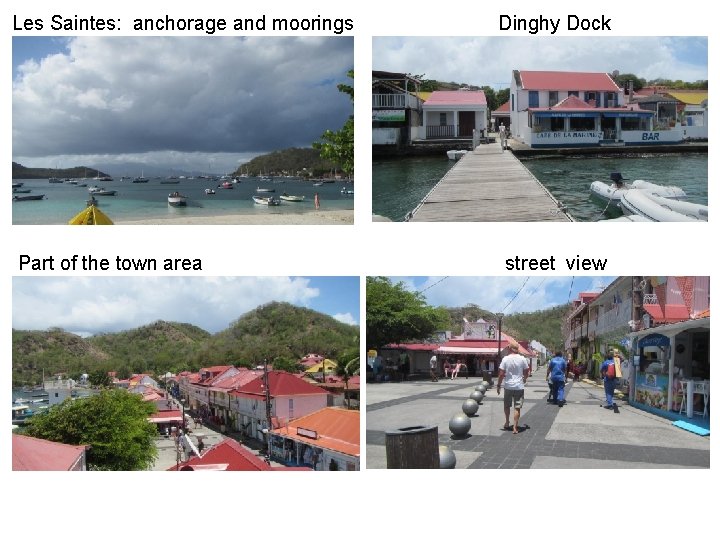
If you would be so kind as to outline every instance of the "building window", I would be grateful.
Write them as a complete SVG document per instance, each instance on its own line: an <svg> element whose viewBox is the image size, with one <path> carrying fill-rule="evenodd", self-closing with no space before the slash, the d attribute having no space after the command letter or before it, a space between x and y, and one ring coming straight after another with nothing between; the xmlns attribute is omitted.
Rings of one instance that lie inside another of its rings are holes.
<svg viewBox="0 0 720 540"><path fill-rule="evenodd" d="M606 102L607 100L606 106L609 107L615 107L617 103L617 98L616 93L612 92L607 92L606 95Z"/></svg>
<svg viewBox="0 0 720 540"><path fill-rule="evenodd" d="M558 92L556 91L550 91L549 94L549 106L551 107L557 104L558 102Z"/></svg>
<svg viewBox="0 0 720 540"><path fill-rule="evenodd" d="M528 106L531 108L535 108L539 107L539 98L538 91L529 91L529 95L528 96L529 102Z"/></svg>
<svg viewBox="0 0 720 540"><path fill-rule="evenodd" d="M594 101L598 98L596 98L596 93L594 92L586 92L585 95L585 101L587 102Z"/></svg>
<svg viewBox="0 0 720 540"><path fill-rule="evenodd" d="M442 126L446 126L447 124L447 113L439 113L439 117L440 125Z"/></svg>
<svg viewBox="0 0 720 540"><path fill-rule="evenodd" d="M514 94L511 94L511 111L513 111L515 110L514 103Z"/></svg>

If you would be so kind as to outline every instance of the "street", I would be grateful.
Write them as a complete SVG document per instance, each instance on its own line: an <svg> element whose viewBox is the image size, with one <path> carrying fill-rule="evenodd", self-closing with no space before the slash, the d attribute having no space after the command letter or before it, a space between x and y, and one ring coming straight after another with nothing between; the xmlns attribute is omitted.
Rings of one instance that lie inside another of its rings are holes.
<svg viewBox="0 0 720 540"><path fill-rule="evenodd" d="M566 389L567 404L563 407L547 403L548 388L542 367L528 379L520 421L520 433L516 435L502 429L504 422L502 390L498 396L495 386L488 389L476 415L471 418L471 429L467 438L455 438L449 429L449 420L460 412L463 401L468 398L481 379L451 379L440 378L438 382L372 383L367 384L366 433L366 468L371 469L386 468L385 431L415 426L438 426L439 445L447 445L455 454L458 468L501 469L592 469L710 468L710 440L673 426L671 421L630 406L616 398L617 412L602 408L604 396L602 387L588 381L568 382Z"/></svg>

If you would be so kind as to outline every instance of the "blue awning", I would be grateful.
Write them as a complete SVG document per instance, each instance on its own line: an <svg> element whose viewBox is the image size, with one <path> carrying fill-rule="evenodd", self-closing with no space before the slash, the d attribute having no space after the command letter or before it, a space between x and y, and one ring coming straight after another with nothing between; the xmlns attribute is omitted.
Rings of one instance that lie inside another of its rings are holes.
<svg viewBox="0 0 720 540"><path fill-rule="evenodd" d="M531 113L536 116L543 117L571 118L594 118L600 116L600 112L570 112L548 111L535 111Z"/></svg>
<svg viewBox="0 0 720 540"><path fill-rule="evenodd" d="M650 111L633 111L631 112L607 112L603 113L603 116L613 118L617 117L624 118L636 118L644 116L650 117L654 114Z"/></svg>
<svg viewBox="0 0 720 540"><path fill-rule="evenodd" d="M640 348L652 346L658 346L656 347L666 346L670 346L670 338L664 335L655 333L646 336L640 339L638 345Z"/></svg>

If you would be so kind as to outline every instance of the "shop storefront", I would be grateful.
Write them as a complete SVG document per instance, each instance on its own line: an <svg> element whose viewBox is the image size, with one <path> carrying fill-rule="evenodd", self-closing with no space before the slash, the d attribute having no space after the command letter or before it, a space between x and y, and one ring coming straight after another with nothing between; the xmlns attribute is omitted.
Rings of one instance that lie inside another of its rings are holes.
<svg viewBox="0 0 720 540"><path fill-rule="evenodd" d="M709 423L710 403L710 375L709 334L710 318L706 317L656 327L630 334L633 341L633 356L630 395L630 404L672 418L686 418L698 423Z"/></svg>

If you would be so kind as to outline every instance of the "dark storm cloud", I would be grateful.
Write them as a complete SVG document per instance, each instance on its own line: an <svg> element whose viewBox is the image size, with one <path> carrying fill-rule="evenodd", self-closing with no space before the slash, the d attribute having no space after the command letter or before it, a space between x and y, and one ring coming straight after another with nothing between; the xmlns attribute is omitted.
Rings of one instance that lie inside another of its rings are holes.
<svg viewBox="0 0 720 540"><path fill-rule="evenodd" d="M13 155L35 157L69 154L123 154L159 151L196 152L257 152L292 146L308 146L327 129L338 129L352 112L350 98L336 89L337 83L353 84L345 75L353 66L353 38L318 37L292 38L259 37L255 38L157 37L129 38L71 38L66 52L24 63L13 83Z"/></svg>

